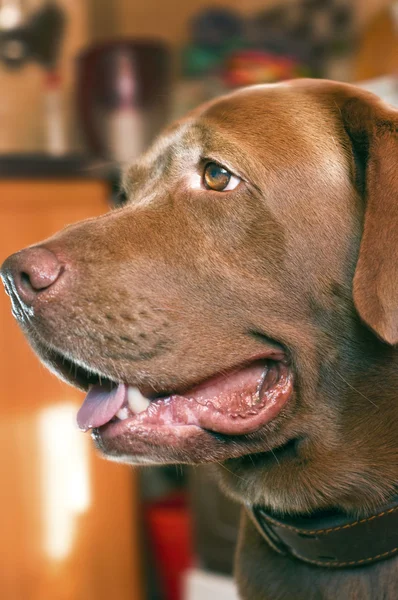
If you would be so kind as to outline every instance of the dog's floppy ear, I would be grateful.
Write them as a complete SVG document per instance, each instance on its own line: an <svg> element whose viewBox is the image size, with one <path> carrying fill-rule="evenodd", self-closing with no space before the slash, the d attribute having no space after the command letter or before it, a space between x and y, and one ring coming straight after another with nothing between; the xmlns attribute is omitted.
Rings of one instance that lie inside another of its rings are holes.
<svg viewBox="0 0 398 600"><path fill-rule="evenodd" d="M398 111L389 106L371 94L358 90L358 94L341 102L340 107L345 129L351 140L356 167L357 182L365 201L365 209L363 231L353 285L353 297L356 308L361 318L381 339L390 344L398 344Z"/></svg>

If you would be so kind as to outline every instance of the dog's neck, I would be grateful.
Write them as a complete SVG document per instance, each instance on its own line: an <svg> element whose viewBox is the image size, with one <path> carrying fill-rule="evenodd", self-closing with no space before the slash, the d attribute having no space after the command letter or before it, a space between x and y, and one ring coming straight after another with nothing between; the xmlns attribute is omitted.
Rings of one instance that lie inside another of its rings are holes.
<svg viewBox="0 0 398 600"><path fill-rule="evenodd" d="M235 572L239 586L240 598L247 600L274 600L282 598L294 598L294 600L334 600L338 599L351 600L397 600L398 556L370 564L366 567L334 568L318 567L277 552L266 542L245 508L242 514L242 529L239 537Z"/></svg>
<svg viewBox="0 0 398 600"><path fill-rule="evenodd" d="M318 512L302 517L290 517L277 515L261 507L247 506L248 514L265 542L278 554L285 556L327 569L362 567L391 558L398 554L398 496L389 504L382 507L365 517L356 519L339 511Z"/></svg>

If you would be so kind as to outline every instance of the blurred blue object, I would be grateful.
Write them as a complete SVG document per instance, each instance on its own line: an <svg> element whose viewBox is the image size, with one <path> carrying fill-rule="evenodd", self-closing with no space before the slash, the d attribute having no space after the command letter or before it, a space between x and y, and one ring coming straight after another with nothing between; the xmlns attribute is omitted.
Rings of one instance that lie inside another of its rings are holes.
<svg viewBox="0 0 398 600"><path fill-rule="evenodd" d="M202 11L197 14L191 22L190 30L190 34L193 45L214 48L220 48L237 42L243 39L245 32L245 24L244 20L237 12L222 8L214 8Z"/></svg>
<svg viewBox="0 0 398 600"><path fill-rule="evenodd" d="M353 42L353 6L345 0L300 0L293 5L284 4L258 12L248 22L248 38L254 46L281 55L293 57L306 64L320 76L324 75L325 63L334 55L348 52Z"/></svg>

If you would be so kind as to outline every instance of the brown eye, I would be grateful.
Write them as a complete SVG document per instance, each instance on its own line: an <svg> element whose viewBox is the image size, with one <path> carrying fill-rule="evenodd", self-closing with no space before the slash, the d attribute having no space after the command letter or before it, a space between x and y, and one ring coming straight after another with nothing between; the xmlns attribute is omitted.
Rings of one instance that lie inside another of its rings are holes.
<svg viewBox="0 0 398 600"><path fill-rule="evenodd" d="M209 189L220 192L226 190L231 179L232 174L224 168L217 164L213 162L206 164L204 171L203 178L203 182L206 188Z"/></svg>

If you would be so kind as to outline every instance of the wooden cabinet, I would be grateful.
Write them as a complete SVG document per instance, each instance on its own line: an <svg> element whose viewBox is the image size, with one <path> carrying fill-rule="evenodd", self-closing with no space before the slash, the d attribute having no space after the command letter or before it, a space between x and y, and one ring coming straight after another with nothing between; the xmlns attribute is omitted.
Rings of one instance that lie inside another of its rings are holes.
<svg viewBox="0 0 398 600"><path fill-rule="evenodd" d="M105 461L95 454L89 435L77 432L73 419L83 396L47 372L32 352L11 315L9 299L0 288L0 532L0 595L5 600L142 600L137 520L137 483L134 471L130 468ZM88 180L15 180L0 179L0 263L12 252L47 237L67 224L106 211L108 191L105 182Z"/></svg>

